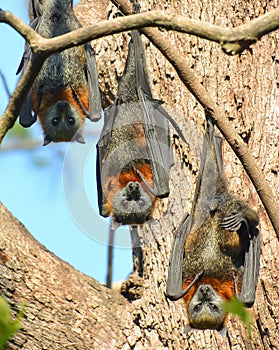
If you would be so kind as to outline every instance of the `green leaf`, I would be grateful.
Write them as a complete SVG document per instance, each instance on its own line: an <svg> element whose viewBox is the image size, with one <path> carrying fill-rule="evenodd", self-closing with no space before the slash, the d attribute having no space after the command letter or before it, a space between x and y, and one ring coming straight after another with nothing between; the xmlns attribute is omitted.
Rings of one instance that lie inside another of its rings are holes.
<svg viewBox="0 0 279 350"><path fill-rule="evenodd" d="M22 320L24 314L23 309L19 311L15 320L12 320L10 307L7 301L2 297L0 297L0 350L3 350L6 343L14 334L16 332L21 328L21 318Z"/></svg>
<svg viewBox="0 0 279 350"><path fill-rule="evenodd" d="M223 307L226 312L233 314L238 316L247 329L248 330L249 338L251 338L252 332L252 324L253 320L252 313L246 309L243 303L236 298L232 298L231 300L225 303Z"/></svg>

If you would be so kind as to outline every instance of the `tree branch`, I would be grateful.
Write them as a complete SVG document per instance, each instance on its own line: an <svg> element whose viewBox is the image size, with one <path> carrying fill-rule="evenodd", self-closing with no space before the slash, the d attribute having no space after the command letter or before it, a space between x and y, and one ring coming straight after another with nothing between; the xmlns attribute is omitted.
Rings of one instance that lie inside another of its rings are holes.
<svg viewBox="0 0 279 350"><path fill-rule="evenodd" d="M100 344L102 349L109 349L112 344L117 344L116 348L122 348L127 339L124 333L118 330L133 328L134 332L139 332L139 327L133 323L133 306L119 294L101 285L95 280L76 270L69 264L61 260L36 241L21 223L16 220L0 201L0 262L1 272L0 287L1 295L5 295L13 307L19 309L25 304L23 324L23 329L15 335L15 342L6 349L100 349Z"/></svg>
<svg viewBox="0 0 279 350"><path fill-rule="evenodd" d="M19 18L12 13L8 11L4 11L0 8L0 23L2 22L8 24L13 28L26 40L31 44L34 41L39 41L42 37L33 30L30 26L26 24Z"/></svg>
<svg viewBox="0 0 279 350"><path fill-rule="evenodd" d="M17 86L10 99L9 103L0 120L0 144L9 129L13 127L19 113L22 105L29 91L45 60L47 56L44 53L39 55L32 55L32 59L28 64L24 73L20 79Z"/></svg>
<svg viewBox="0 0 279 350"><path fill-rule="evenodd" d="M185 18L176 14L167 13L163 11L152 11L138 14L128 17L121 17L108 21L104 21L85 28L81 28L73 32L49 39L43 39L23 22L11 13L0 10L0 22L4 22L10 25L28 41L35 53L38 50L55 52L64 50L73 46L76 46L101 37L133 29L138 29L144 27L160 27L197 36L220 44L225 53L234 55L242 52L258 40L264 35L278 29L279 27L279 9L275 9L245 24L232 28L226 28L195 20ZM122 2L112 1L116 4Z"/></svg>
<svg viewBox="0 0 279 350"><path fill-rule="evenodd" d="M246 144L243 140L232 127L227 119L223 117L224 114L216 104L208 91L203 86L192 70L187 66L185 57L177 52L177 47L173 48L173 46L158 30L144 27L141 31L152 43L167 59L175 69L179 77L201 105L206 109L210 111L211 117L216 125L227 141L240 161L253 184L263 204L279 240L279 233L278 200L273 193L269 185L259 167L252 156ZM131 4L126 0L110 0L115 5L126 15L131 14Z"/></svg>
<svg viewBox="0 0 279 350"><path fill-rule="evenodd" d="M2 81L3 85L4 88L9 99L11 96L11 95L7 82L5 75L3 74L1 70L0 71L0 77Z"/></svg>

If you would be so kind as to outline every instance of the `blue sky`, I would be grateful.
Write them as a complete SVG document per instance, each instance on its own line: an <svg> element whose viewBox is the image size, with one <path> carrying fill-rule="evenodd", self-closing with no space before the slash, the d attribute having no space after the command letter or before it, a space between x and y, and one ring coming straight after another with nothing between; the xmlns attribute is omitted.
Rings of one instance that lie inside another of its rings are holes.
<svg viewBox="0 0 279 350"><path fill-rule="evenodd" d="M4 151L0 152L0 200L27 228L35 237L50 250L64 260L70 263L79 270L95 278L102 283L105 283L107 262L108 221L98 215L95 171L95 146L98 138L86 136L86 145L60 143L38 148L33 150L16 149L5 152L6 147L12 147L15 140L11 137L4 140L2 144ZM24 40L12 29L8 25L0 23L0 40L1 44L0 69L6 78L10 91L14 90L18 79L15 74L24 49ZM116 231L116 248L114 252L114 281L124 279L132 270L132 263L129 232L127 228L121 228ZM21 0L0 0L0 8L11 11L28 24L26 1ZM8 97L0 80L0 116L8 103ZM88 133L98 134L103 122L94 123L87 122L86 129ZM29 129L35 139L42 143L42 131L36 123Z"/></svg>

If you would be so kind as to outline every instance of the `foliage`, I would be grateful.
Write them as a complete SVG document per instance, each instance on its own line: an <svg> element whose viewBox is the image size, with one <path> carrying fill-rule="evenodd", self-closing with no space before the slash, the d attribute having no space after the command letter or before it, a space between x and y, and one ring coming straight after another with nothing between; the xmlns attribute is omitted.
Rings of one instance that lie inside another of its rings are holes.
<svg viewBox="0 0 279 350"><path fill-rule="evenodd" d="M10 306L9 305L7 301L2 297L0 297L0 350L4 349L6 343L21 327L21 320L23 317L23 310L19 311L15 320L12 319Z"/></svg>
<svg viewBox="0 0 279 350"><path fill-rule="evenodd" d="M231 300L225 303L223 307L225 311L232 314L237 315L246 327L248 331L249 337L250 338L251 338L252 330L252 313L246 309L243 303L236 298L232 298Z"/></svg>

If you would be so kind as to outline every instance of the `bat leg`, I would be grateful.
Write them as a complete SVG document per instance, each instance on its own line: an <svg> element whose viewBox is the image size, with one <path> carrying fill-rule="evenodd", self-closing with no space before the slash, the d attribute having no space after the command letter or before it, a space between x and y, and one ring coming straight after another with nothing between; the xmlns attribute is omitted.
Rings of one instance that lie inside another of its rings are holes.
<svg viewBox="0 0 279 350"><path fill-rule="evenodd" d="M186 324L188 325L185 325L184 330L184 334L188 334L192 329L190 325Z"/></svg>

